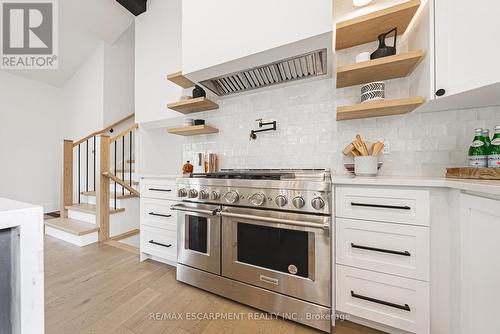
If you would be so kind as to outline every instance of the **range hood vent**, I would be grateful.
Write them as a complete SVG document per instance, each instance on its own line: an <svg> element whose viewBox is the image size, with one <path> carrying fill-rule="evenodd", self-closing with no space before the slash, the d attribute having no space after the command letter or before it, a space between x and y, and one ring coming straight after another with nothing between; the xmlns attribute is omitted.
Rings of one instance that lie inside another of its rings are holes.
<svg viewBox="0 0 500 334"><path fill-rule="evenodd" d="M219 96L223 96L242 92L288 82L315 77L327 74L327 49L322 49L282 60L268 64L206 80L199 82L204 86Z"/></svg>

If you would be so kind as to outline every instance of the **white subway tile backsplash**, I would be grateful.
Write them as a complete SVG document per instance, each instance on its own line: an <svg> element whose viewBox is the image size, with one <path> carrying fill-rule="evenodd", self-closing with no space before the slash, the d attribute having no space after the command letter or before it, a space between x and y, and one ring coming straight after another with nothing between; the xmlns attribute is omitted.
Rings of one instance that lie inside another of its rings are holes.
<svg viewBox="0 0 500 334"><path fill-rule="evenodd" d="M344 173L342 150L358 133L367 141L390 140L391 154L381 156L384 163L380 175L413 176L443 176L446 167L465 165L468 146L472 140L474 127L487 127L491 129L500 123L500 107L465 110L422 113L416 112L404 115L336 122L335 105L355 103L359 100L359 87L335 90L333 78L276 88L222 99L219 110L200 113L193 117L205 119L206 123L218 127L221 133L214 135L188 137L183 145L185 161L195 152L208 151L220 154L220 164L222 168L330 168L336 173ZM249 141L250 130L258 129L257 118L261 118L265 121L277 121L278 130L257 134L257 140ZM389 91L396 95L407 91L408 80L391 80L386 83Z"/></svg>

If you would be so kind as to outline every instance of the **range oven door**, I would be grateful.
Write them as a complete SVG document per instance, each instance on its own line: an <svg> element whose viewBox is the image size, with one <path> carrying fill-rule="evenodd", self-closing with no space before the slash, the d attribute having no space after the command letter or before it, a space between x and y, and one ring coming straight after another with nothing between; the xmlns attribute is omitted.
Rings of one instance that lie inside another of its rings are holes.
<svg viewBox="0 0 500 334"><path fill-rule="evenodd" d="M178 263L219 275L221 274L220 256L220 226L221 218L216 215L220 207L216 206L190 203L183 203L172 206L173 210L178 211L178 253L177 257Z"/></svg>
<svg viewBox="0 0 500 334"><path fill-rule="evenodd" d="M277 212L273 211L225 207L221 211L223 229L222 234L223 251L222 272L223 276L290 296L325 306L331 307L331 241L330 232L331 218L323 216Z"/></svg>

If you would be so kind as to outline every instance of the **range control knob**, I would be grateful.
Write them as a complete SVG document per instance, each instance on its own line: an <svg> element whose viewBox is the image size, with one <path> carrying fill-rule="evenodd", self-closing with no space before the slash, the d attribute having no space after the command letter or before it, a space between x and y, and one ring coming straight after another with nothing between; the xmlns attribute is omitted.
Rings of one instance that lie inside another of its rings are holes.
<svg viewBox="0 0 500 334"><path fill-rule="evenodd" d="M302 196L298 196L294 198L293 198L292 202L294 206L298 209L302 208L305 204L305 201Z"/></svg>
<svg viewBox="0 0 500 334"><path fill-rule="evenodd" d="M266 199L266 196L262 193L256 193L252 195L251 196L249 199L250 203L256 206L260 206L264 204Z"/></svg>
<svg viewBox="0 0 500 334"><path fill-rule="evenodd" d="M287 203L287 198L283 195L278 195L275 199L275 204L279 207L284 207Z"/></svg>
<svg viewBox="0 0 500 334"><path fill-rule="evenodd" d="M184 188L180 188L178 191L178 197L186 197L188 194L186 189Z"/></svg>
<svg viewBox="0 0 500 334"><path fill-rule="evenodd" d="M237 202L239 198L239 194L234 190L232 190L228 192L223 195L225 201L230 204L233 204Z"/></svg>
<svg viewBox="0 0 500 334"><path fill-rule="evenodd" d="M319 210L323 209L325 205L325 204L324 200L320 197L315 197L317 198L312 199L311 204L314 209Z"/></svg>
<svg viewBox="0 0 500 334"><path fill-rule="evenodd" d="M217 191L212 191L211 194L211 199L214 200L218 200L220 197L220 193Z"/></svg>
<svg viewBox="0 0 500 334"><path fill-rule="evenodd" d="M199 198L202 199L207 199L209 198L209 194L208 191L204 190L201 190L199 193Z"/></svg>
<svg viewBox="0 0 500 334"><path fill-rule="evenodd" d="M188 195L189 198L194 198L198 197L198 191L195 189L190 189Z"/></svg>

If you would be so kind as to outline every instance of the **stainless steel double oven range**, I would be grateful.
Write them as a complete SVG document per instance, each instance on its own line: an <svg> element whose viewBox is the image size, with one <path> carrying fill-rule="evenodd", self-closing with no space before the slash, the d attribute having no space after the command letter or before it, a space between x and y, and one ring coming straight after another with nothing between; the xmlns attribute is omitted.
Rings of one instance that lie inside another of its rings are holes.
<svg viewBox="0 0 500 334"><path fill-rule="evenodd" d="M177 280L184 282L279 316L329 332L331 327L331 244L332 203L331 176L329 170L225 170L211 174L194 174L190 177L177 179L178 195L183 201L171 208L178 211L178 257Z"/></svg>

